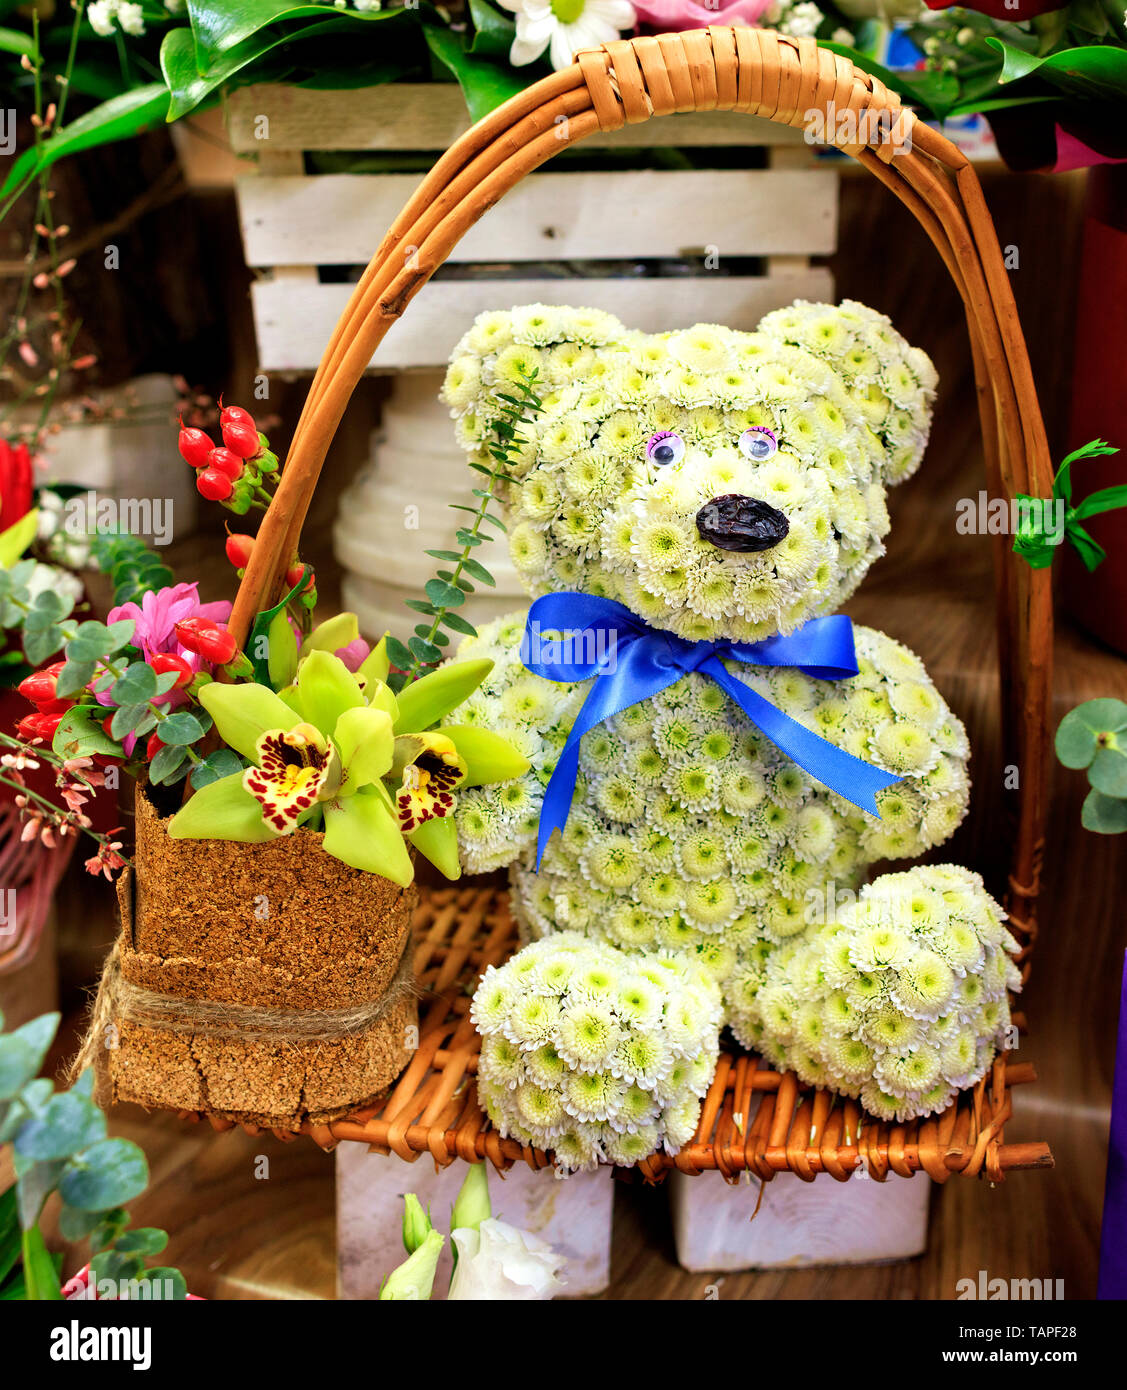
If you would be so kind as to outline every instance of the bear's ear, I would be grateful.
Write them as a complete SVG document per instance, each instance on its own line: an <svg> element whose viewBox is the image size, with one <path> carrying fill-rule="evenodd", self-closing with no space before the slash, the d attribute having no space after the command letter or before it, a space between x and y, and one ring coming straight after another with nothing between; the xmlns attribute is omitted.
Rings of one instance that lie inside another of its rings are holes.
<svg viewBox="0 0 1127 1390"><path fill-rule="evenodd" d="M514 389L534 371L533 392L542 397L560 386L584 377L584 370L600 349L630 336L617 317L600 310L535 304L481 313L454 350L441 395L457 417L469 412L487 422L494 414L498 396L518 394Z"/></svg>
<svg viewBox="0 0 1127 1390"><path fill-rule="evenodd" d="M764 316L758 330L781 342L805 350L832 367L864 423L873 431L884 457L884 479L890 485L904 481L918 469L927 442L938 375L927 353L908 344L886 317L858 302L846 300L839 306L802 301Z"/></svg>

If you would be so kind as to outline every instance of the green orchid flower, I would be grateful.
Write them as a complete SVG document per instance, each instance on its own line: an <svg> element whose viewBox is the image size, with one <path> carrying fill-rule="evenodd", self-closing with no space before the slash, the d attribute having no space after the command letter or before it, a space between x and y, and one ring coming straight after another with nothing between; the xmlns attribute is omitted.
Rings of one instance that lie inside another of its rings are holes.
<svg viewBox="0 0 1127 1390"><path fill-rule="evenodd" d="M396 696L384 682L389 668L382 642L355 674L328 648L348 625L323 634L324 648L307 639L292 682L277 693L258 683L210 683L198 694L223 741L253 766L200 788L173 818L168 829L172 838L227 839L261 844L304 827L324 826L324 850L343 862L406 886L414 877L408 846L414 847L451 880L460 876L453 814L457 789L520 776L529 766L504 738L481 729L455 725L433 727L466 699L492 669L489 661L457 662L433 671Z"/></svg>

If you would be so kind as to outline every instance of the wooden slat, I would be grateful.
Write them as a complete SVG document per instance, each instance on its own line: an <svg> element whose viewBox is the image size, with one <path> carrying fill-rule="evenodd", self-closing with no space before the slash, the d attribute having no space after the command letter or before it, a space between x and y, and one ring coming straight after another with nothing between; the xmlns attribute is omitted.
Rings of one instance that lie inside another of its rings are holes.
<svg viewBox="0 0 1127 1390"><path fill-rule="evenodd" d="M453 261L485 262L682 257L714 245L721 256L829 254L836 248L836 177L830 170L690 171L547 173L530 176L464 236L449 259ZM248 176L236 182L245 252L249 264L365 264L373 245L418 185L415 175L343 175L303 177Z"/></svg>
<svg viewBox="0 0 1127 1390"><path fill-rule="evenodd" d="M801 297L816 300L833 299L833 279L828 269L813 267L792 274L758 277L695 276L641 282L635 279L432 281L421 290L409 315L392 327L371 362L374 370L443 365L473 317L484 310L532 302L565 303L610 310L631 326L653 332L704 322L720 322L751 329L763 314ZM313 368L351 292L351 285L318 283L279 276L251 286L261 370L302 372ZM639 293L648 285L652 293Z"/></svg>
<svg viewBox="0 0 1127 1390"><path fill-rule="evenodd" d="M236 90L229 98L229 136L235 152L256 153L266 148L301 150L444 150L471 126L460 90L454 83L396 84L346 91L322 91L266 84ZM803 132L759 118L728 111L663 117L584 141L586 147L720 146L803 145Z"/></svg>

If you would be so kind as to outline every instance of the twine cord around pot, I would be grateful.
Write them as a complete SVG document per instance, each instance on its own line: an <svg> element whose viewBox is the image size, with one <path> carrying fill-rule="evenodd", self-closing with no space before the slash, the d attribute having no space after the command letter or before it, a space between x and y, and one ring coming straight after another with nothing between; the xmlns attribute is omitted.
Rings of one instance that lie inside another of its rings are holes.
<svg viewBox="0 0 1127 1390"><path fill-rule="evenodd" d="M226 1038L272 1042L282 1046L335 1041L366 1031L406 996L416 993L408 948L403 951L396 973L385 993L376 1000L335 1009L283 1009L186 998L153 991L129 982L122 973L120 941L109 956L92 1009L87 1033L67 1075L71 1085L88 1066L94 1065L105 1047L109 1028L125 1023L207 1039Z"/></svg>

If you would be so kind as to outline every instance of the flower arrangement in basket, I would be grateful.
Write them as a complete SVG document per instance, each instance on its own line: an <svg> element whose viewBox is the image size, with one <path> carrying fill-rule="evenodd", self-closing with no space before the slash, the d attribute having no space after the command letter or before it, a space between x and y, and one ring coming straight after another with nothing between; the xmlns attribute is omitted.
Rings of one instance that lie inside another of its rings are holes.
<svg viewBox="0 0 1127 1390"><path fill-rule="evenodd" d="M109 765L136 778L136 858L118 883L123 931L105 973L79 1066L97 1063L101 1097L218 1113L284 1128L342 1113L380 1092L410 1059L417 1028L407 948L416 854L450 877L459 875L453 810L464 787L518 775L528 764L501 736L457 723L453 712L490 671L487 659L393 673L385 641L370 649L347 612L313 626L314 576L294 555L280 600L255 616L242 647L229 629L230 603L201 604L196 583L138 587L101 622L74 622L71 598L51 588L32 598L20 565L3 575L9 618L22 628L25 652L60 657L23 681L20 689L38 708L24 725L33 756L55 764L87 790L100 785ZM282 469L248 412L229 406L221 415L223 443L217 447L199 428L180 428L180 453L197 471L197 489L239 516L268 507ZM120 841L104 842L89 866L108 875L125 864ZM254 555L252 535L230 535L226 552L241 574ZM88 819L74 806L67 828L88 828Z"/></svg>

